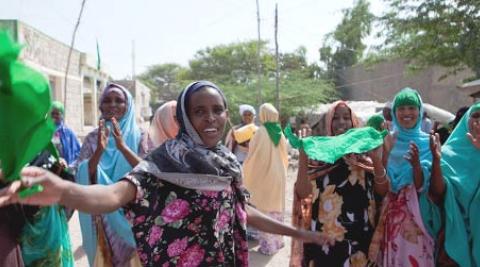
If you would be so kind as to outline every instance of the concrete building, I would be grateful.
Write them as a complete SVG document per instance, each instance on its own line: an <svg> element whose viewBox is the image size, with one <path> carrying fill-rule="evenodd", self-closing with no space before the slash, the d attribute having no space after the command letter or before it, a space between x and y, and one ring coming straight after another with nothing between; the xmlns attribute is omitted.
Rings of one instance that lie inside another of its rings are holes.
<svg viewBox="0 0 480 267"><path fill-rule="evenodd" d="M470 96L474 103L480 101L480 79L479 79L464 84L459 86L458 87L459 91Z"/></svg>
<svg viewBox="0 0 480 267"><path fill-rule="evenodd" d="M149 105L151 97L150 92L150 88L149 88L138 80L117 80L113 82L121 85L128 89L132 95L135 100L135 113L138 122L148 122L152 113L151 107Z"/></svg>
<svg viewBox="0 0 480 267"><path fill-rule="evenodd" d="M28 65L44 74L50 82L52 93L52 98L65 104L66 112L65 122L82 138L96 126L99 118L98 102L102 91L107 83L111 79L106 66L102 64L98 70L96 57L95 57L74 49L71 56L70 64L68 75L65 75L69 50L69 45L63 43L18 20L0 20L0 29L6 29L11 33L14 40L24 45L20 58L24 62ZM138 84L133 88L137 88L133 95L138 103L137 108L140 115L144 110L148 115L150 97L149 88L143 85ZM65 91L65 82L68 84ZM66 91L66 102L64 102L65 96Z"/></svg>
<svg viewBox="0 0 480 267"><path fill-rule="evenodd" d="M471 77L473 73L466 71L458 73L454 75L445 76L447 69L440 67L432 67L416 73L409 73L407 70L407 63L403 60L394 60L396 61L385 62L372 66L357 65L339 72L340 83L338 88L342 94L344 99L357 101L362 100L373 100L381 102L392 101L395 94L401 89L407 86L418 90L420 93L424 102L440 107L451 112L455 112L459 107L471 104L471 100L467 94L458 93L457 86L463 83L466 78Z"/></svg>

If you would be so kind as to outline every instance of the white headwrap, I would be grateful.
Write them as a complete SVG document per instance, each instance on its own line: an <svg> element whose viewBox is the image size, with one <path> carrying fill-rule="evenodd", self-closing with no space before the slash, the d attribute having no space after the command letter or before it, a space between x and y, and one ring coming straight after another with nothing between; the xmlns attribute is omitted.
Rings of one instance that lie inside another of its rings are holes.
<svg viewBox="0 0 480 267"><path fill-rule="evenodd" d="M254 107L250 105L246 104L243 104L239 106L239 110L240 116L243 116L243 113L247 111L251 112L254 115L256 115L256 112Z"/></svg>

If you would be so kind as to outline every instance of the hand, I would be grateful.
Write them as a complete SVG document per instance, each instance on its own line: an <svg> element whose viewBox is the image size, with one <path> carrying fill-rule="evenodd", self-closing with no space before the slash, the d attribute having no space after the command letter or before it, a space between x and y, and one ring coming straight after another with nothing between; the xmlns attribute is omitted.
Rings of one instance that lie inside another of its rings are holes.
<svg viewBox="0 0 480 267"><path fill-rule="evenodd" d="M120 127L116 118L114 117L112 117L111 122L112 120L113 128L113 135L116 143L116 147L119 149L124 149L122 148L126 147L125 143L122 137L122 133Z"/></svg>
<svg viewBox="0 0 480 267"><path fill-rule="evenodd" d="M439 133L434 133L432 130L430 133L430 148L433 158L437 160L440 160L441 156L441 145L440 138L438 134Z"/></svg>
<svg viewBox="0 0 480 267"><path fill-rule="evenodd" d="M60 202L63 193L65 189L66 182L59 177L48 171L37 167L26 167L21 172L21 180L14 181L8 186L0 190L0 207L16 203L31 205L45 206L54 204ZM26 198L19 198L18 192L23 188L27 187L27 188L38 184L43 186L43 191Z"/></svg>
<svg viewBox="0 0 480 267"><path fill-rule="evenodd" d="M105 120L103 119L102 118L99 122L98 135L97 146L97 150L100 150L98 151L103 152L107 146L108 144L109 129L105 126Z"/></svg>
<svg viewBox="0 0 480 267"><path fill-rule="evenodd" d="M304 138L312 135L312 129L310 128L304 128L298 131L297 132L297 136L300 138Z"/></svg>
<svg viewBox="0 0 480 267"><path fill-rule="evenodd" d="M472 124L470 131L466 134L469 139L473 145L474 146L478 149L480 149L480 122L476 121L475 120Z"/></svg>
<svg viewBox="0 0 480 267"><path fill-rule="evenodd" d="M381 144L380 146L374 149L367 152L368 157L369 156L372 161L372 165L376 162L380 162L382 161L383 153L383 147Z"/></svg>
<svg viewBox="0 0 480 267"><path fill-rule="evenodd" d="M299 239L306 243L313 243L317 244L321 246L329 244L333 243L332 242L332 240L324 233L311 231L301 230L298 236L298 240Z"/></svg>
<svg viewBox="0 0 480 267"><path fill-rule="evenodd" d="M409 161L413 168L414 167L418 167L420 166L419 151L417 145L413 142L410 143L410 148L406 155L403 157L408 161Z"/></svg>
<svg viewBox="0 0 480 267"><path fill-rule="evenodd" d="M367 158L362 158L362 156L360 155L353 154L349 154L343 157L343 158L345 162L349 165L354 166L356 166L366 171L371 172L373 171L373 163Z"/></svg>

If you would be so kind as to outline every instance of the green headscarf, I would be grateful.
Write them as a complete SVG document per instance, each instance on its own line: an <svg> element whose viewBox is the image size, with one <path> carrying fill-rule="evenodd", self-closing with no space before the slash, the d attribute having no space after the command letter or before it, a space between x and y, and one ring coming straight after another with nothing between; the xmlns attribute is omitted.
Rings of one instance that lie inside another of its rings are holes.
<svg viewBox="0 0 480 267"><path fill-rule="evenodd" d="M62 103L58 101L53 101L52 104L52 109L56 109L57 110L62 114L64 114L64 107L63 103Z"/></svg>
<svg viewBox="0 0 480 267"><path fill-rule="evenodd" d="M282 135L282 129L279 123L277 122L265 122L264 125L270 138L276 147L279 143Z"/></svg>
<svg viewBox="0 0 480 267"><path fill-rule="evenodd" d="M418 94L416 90L406 87L396 94L393 105L393 110L395 111L398 107L410 105L419 108L421 107L421 101Z"/></svg>
<svg viewBox="0 0 480 267"><path fill-rule="evenodd" d="M16 60L20 51L20 46L13 41L7 32L0 31L0 126L0 139L2 143L0 147L0 156L1 166L6 180L11 181L19 179L19 174L22 168L28 163L40 152L48 147L55 128L50 115L51 102L49 85L46 79L39 73Z"/></svg>
<svg viewBox="0 0 480 267"><path fill-rule="evenodd" d="M378 131L382 131L382 123L386 122L383 116L379 114L375 114L370 117L367 122L366 125L375 129Z"/></svg>
<svg viewBox="0 0 480 267"><path fill-rule="evenodd" d="M309 158L315 160L327 163L333 163L345 155L353 153L364 153L382 145L384 137L387 135L387 131L380 132L370 127L356 128L352 128L343 134L335 136L311 136L301 139L294 135L290 125L288 125L285 130L285 135L294 149L295 148L302 148Z"/></svg>

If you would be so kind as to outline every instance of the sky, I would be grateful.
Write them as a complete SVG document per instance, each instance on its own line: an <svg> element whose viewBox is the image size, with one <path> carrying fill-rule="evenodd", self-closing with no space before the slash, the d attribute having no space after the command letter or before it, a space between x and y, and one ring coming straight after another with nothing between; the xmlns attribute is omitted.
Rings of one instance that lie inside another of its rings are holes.
<svg viewBox="0 0 480 267"><path fill-rule="evenodd" d="M76 38L75 48L96 56L96 43L98 39L101 61L115 80L132 76L134 65L136 75L144 72L150 65L166 63L176 63L188 67L188 62L199 50L218 45L257 39L256 0L250 0L116 0L87 0ZM275 4L278 3L279 21L278 35L280 52L291 52L301 46L307 47L307 57L309 62L317 62L319 57L318 49L321 47L325 34L333 31L342 18L342 10L353 6L355 0L260 0L261 38L269 41L269 47L274 50L274 18ZM81 5L82 0L0 0L0 19L18 19L62 42L69 44ZM371 11L375 14L380 14L384 6L381 0L371 0ZM132 51L135 51L135 64L132 63Z"/></svg>

